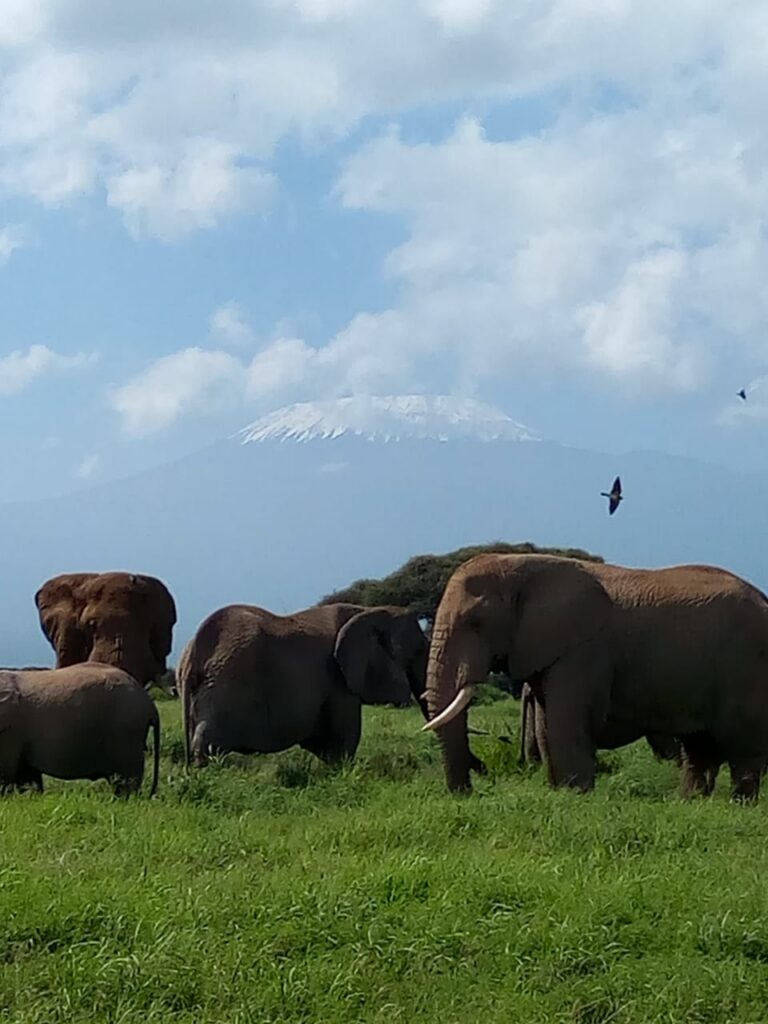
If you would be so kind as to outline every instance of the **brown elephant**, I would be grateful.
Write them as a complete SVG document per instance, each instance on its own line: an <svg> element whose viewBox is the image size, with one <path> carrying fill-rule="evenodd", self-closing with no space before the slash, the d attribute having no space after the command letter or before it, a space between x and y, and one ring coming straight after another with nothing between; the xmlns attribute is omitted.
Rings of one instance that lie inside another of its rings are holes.
<svg viewBox="0 0 768 1024"><path fill-rule="evenodd" d="M176 673L182 701L187 762L203 765L211 752L274 752L298 745L330 763L354 756L361 736L361 704L405 703L412 697L423 699L428 646L415 613L391 607L364 608L346 603L313 607L285 617L255 606L231 604L207 617L183 651Z"/></svg>
<svg viewBox="0 0 768 1024"><path fill-rule="evenodd" d="M679 737L683 750L683 793L706 792L714 768L724 761L730 765L733 797L751 799L758 795L761 770L768 754L768 602L761 592L734 574L708 566L678 566L654 570L633 569L537 555L484 555L464 563L450 579L437 612L427 678L427 698L432 718L425 728L439 730L449 789L470 791L467 762L466 709L494 654L508 656L511 677L529 681L537 706L537 737L552 785L566 784L586 791L594 787L596 748L621 746L651 733Z"/></svg>
<svg viewBox="0 0 768 1024"><path fill-rule="evenodd" d="M42 775L66 779L111 779L116 795L127 795L140 789L144 771L145 747L148 730L153 729L154 759L151 795L156 791L159 771L160 731L158 712L150 696L133 678L123 671L107 665L88 663L60 669L0 671L0 788L4 790L30 787L42 791Z"/></svg>
<svg viewBox="0 0 768 1024"><path fill-rule="evenodd" d="M172 597L165 585L155 577L122 572L61 574L48 580L35 595L42 631L56 652L56 667L63 667L87 661L93 661L121 668L146 687L166 672L166 659L171 650L173 626L176 622L176 608Z"/></svg>
<svg viewBox="0 0 768 1024"><path fill-rule="evenodd" d="M542 723L536 724L537 707L531 686L526 682L521 689L520 734L520 747L518 761L520 765L527 763L538 763L543 761L537 738L537 727L539 731L544 727ZM656 759L660 761L672 761L680 767L683 762L683 752L681 742L675 737L658 734L649 734L645 738Z"/></svg>

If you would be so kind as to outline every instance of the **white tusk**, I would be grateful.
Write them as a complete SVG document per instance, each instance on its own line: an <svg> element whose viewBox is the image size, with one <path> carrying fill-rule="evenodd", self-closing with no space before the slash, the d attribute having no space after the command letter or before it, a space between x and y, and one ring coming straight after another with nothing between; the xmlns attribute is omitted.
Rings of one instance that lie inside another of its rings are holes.
<svg viewBox="0 0 768 1024"><path fill-rule="evenodd" d="M475 695L476 687L473 683L463 687L451 703L439 714L428 722L422 727L421 731L431 731L439 728L449 722L464 710L470 703Z"/></svg>

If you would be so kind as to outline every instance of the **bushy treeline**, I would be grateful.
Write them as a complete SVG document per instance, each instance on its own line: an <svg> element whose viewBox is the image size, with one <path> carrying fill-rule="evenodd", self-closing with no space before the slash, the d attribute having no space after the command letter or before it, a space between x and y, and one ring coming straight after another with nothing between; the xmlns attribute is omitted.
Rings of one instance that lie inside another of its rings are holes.
<svg viewBox="0 0 768 1024"><path fill-rule="evenodd" d="M530 542L510 543L498 541L488 544L463 547L444 554L424 554L413 557L392 573L380 579L369 578L357 580L346 587L323 597L319 604L346 602L367 606L382 605L394 605L408 608L433 621L437 607L449 578L459 565L477 555L487 553L548 554L602 563L602 557L574 548L540 547Z"/></svg>

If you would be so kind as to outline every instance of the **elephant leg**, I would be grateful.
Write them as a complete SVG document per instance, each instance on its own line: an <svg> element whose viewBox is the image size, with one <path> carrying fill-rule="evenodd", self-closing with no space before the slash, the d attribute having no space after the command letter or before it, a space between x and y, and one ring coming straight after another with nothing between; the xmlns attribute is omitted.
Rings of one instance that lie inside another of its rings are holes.
<svg viewBox="0 0 768 1024"><path fill-rule="evenodd" d="M682 755L682 750L680 742L677 738L663 734L657 733L647 733L646 739L656 759L660 761L673 761L678 767L682 767L683 760Z"/></svg>
<svg viewBox="0 0 768 1024"><path fill-rule="evenodd" d="M22 742L16 739L10 729L5 729L0 737L0 792L4 793L11 792L19 787L19 778L22 772Z"/></svg>
<svg viewBox="0 0 768 1024"><path fill-rule="evenodd" d="M586 792L594 788L596 765L593 722L602 710L599 667L590 665L587 651L578 659L555 663L546 673L543 684L549 780L552 786L565 785Z"/></svg>
<svg viewBox="0 0 768 1024"><path fill-rule="evenodd" d="M358 697L341 690L333 690L322 712L316 731L299 745L314 754L327 764L336 765L354 758L361 737L362 719L361 703Z"/></svg>
<svg viewBox="0 0 768 1024"><path fill-rule="evenodd" d="M542 763L542 754L537 737L536 726L536 714L540 719L543 715L543 707L539 707L531 691L530 695L523 733L523 752L525 761L529 763Z"/></svg>
<svg viewBox="0 0 768 1024"><path fill-rule="evenodd" d="M41 772L22 759L20 763L16 778L16 788L21 791L31 789L39 793L43 793L43 784Z"/></svg>
<svg viewBox="0 0 768 1024"><path fill-rule="evenodd" d="M208 730L205 722L198 722L195 727L190 744L191 760L192 764L197 767L205 767L209 762L210 754L215 753L208 734Z"/></svg>
<svg viewBox="0 0 768 1024"><path fill-rule="evenodd" d="M127 798L137 793L140 789L142 780L141 776L132 775L124 776L120 775L115 777L111 781L114 795L119 798Z"/></svg>
<svg viewBox="0 0 768 1024"><path fill-rule="evenodd" d="M694 733L681 738L682 762L681 793L684 799L688 799L698 796L709 796L713 791L720 763L720 755L713 740L706 733Z"/></svg>
<svg viewBox="0 0 768 1024"><path fill-rule="evenodd" d="M756 802L759 796L761 777L763 773L763 757L757 758L737 758L729 760L729 764L731 779L731 800L741 802Z"/></svg>
<svg viewBox="0 0 768 1024"><path fill-rule="evenodd" d="M533 697L529 712L532 735L532 742L535 746L540 761L544 766L551 785L552 783L552 772L546 726L545 706L542 699L538 697Z"/></svg>
<svg viewBox="0 0 768 1024"><path fill-rule="evenodd" d="M125 752L116 765L114 773L110 780L116 797L128 797L139 792L143 781L145 760L144 753L144 743L137 744L139 749L132 752Z"/></svg>

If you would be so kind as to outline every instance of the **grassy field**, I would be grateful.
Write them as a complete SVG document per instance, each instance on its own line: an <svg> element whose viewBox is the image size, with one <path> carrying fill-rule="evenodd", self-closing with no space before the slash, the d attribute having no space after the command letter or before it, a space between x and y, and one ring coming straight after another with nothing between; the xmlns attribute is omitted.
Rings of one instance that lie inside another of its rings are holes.
<svg viewBox="0 0 768 1024"><path fill-rule="evenodd" d="M510 700L472 709L472 723L493 733L472 741L492 770L469 800L445 794L435 739L420 733L417 710L366 709L363 741L356 764L334 774L297 750L271 757L233 758L187 775L181 763L178 702L162 703L165 747L159 797L117 803L105 784L50 783L45 796L18 795L0 800L0 1021L46 1024L185 1022L231 1024L262 1022L572 1022L578 1024L637 1022L764 1022L768 1017L768 825L764 800L751 809L728 804L726 774L711 801L684 804L677 798L677 769L656 763L642 743L605 758L594 795L549 791L540 771L515 768L515 749L494 737L517 729L518 704Z"/></svg>

